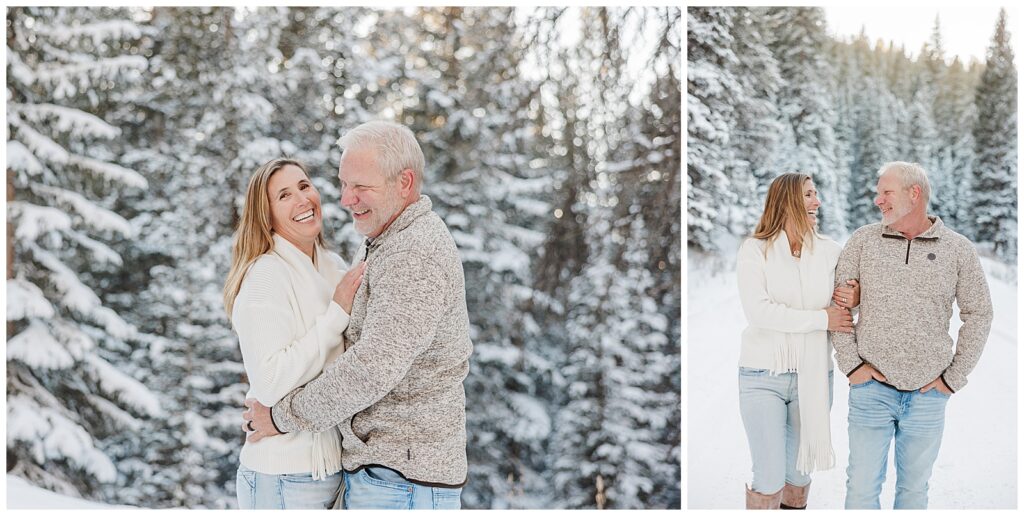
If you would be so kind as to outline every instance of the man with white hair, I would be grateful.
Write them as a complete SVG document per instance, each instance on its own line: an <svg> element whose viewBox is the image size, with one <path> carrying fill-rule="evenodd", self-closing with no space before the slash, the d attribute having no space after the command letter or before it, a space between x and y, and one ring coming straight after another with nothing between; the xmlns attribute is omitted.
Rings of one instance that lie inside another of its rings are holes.
<svg viewBox="0 0 1024 516"><path fill-rule="evenodd" d="M297 430L320 432L338 424L342 437L344 507L355 509L459 509L461 489L467 481L465 394L463 385L472 348L461 259L446 225L431 209L431 199L420 194L425 157L409 128L397 124L377 121L356 126L338 141L344 150L339 169L342 206L352 214L356 230L368 238L360 252L367 263L364 280L357 290L344 340L345 352L316 379L288 394L270 410L254 400L246 400L245 421L252 421L250 441Z"/></svg>
<svg viewBox="0 0 1024 516"><path fill-rule="evenodd" d="M879 493L885 478L890 443L895 440L896 491L894 509L927 509L928 483L941 442L947 400L967 384L967 376L977 364L990 330L993 313L987 282L974 246L963 236L944 226L939 217L926 215L930 189L925 170L915 163L889 162L881 167L875 203L881 211L883 221L861 227L851 236L839 258L835 277L836 285L845 285L847 280L858 279L862 288L859 316L854 333L831 333L837 364L850 381L848 430L850 448L845 509L879 509ZM954 351L949 329L954 299L960 310L961 326Z"/></svg>

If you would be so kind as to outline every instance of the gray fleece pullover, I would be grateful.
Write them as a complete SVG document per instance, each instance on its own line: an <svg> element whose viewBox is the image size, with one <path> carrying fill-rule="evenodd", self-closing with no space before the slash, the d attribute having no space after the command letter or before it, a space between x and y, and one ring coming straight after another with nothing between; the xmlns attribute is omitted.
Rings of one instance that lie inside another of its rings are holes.
<svg viewBox="0 0 1024 516"><path fill-rule="evenodd" d="M975 248L965 237L945 227L938 217L928 216L934 222L928 230L911 240L881 223L870 224L860 228L851 236L839 258L835 278L837 286L851 279L859 279L862 290L859 317L854 334L831 332L838 367L848 376L867 362L887 377L887 383L902 391L919 389L940 376L950 390L957 391L967 385L967 377L979 360L991 326L993 311L987 282ZM962 323L954 352L949 327L954 299L959 307Z"/></svg>
<svg viewBox="0 0 1024 516"><path fill-rule="evenodd" d="M354 300L349 324L344 333L345 353L327 367L320 376L285 396L272 410L273 421L284 432L301 430L318 432L338 424L342 437L342 463L349 472L367 465L382 465L397 471L411 481L427 485L460 486L467 481L465 394L463 384L469 369L468 359L472 352L462 263L453 239L441 218L431 211L432 203L425 195L405 209L384 232L367 245L367 270Z"/></svg>

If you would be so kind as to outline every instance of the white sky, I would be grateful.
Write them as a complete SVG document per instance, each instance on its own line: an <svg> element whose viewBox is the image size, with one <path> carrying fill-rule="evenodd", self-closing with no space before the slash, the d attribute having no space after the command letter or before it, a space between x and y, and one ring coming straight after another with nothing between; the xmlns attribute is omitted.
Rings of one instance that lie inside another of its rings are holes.
<svg viewBox="0 0 1024 516"><path fill-rule="evenodd" d="M830 35L845 37L858 34L863 26L872 44L880 38L887 42L893 40L898 48L901 42L912 56L917 56L923 43L930 39L936 13L939 17L945 55L949 61L957 54L965 64L973 57L983 62L994 31L1000 8L1000 3L980 1L958 2L891 2L874 2L846 3L824 6ZM1019 31L1021 11L1013 6L1013 2L1007 0L1001 4L1007 8L1009 28L1015 49L1020 48L1018 42L1024 35Z"/></svg>

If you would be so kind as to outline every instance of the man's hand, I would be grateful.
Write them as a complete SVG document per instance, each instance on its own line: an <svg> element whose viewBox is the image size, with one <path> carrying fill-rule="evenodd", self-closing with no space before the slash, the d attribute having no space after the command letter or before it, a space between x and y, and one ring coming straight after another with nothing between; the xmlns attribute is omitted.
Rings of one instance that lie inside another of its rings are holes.
<svg viewBox="0 0 1024 516"><path fill-rule="evenodd" d="M263 405L255 399L250 398L245 400L244 405L248 408L242 415L244 421L242 425L247 434L247 442L255 443L266 437L269 437L281 434L276 429L271 418L271 409Z"/></svg>
<svg viewBox="0 0 1024 516"><path fill-rule="evenodd" d="M878 381L883 382L887 381L886 377L869 364L865 364L861 366L852 374L848 378L850 385L858 385L866 382L873 378Z"/></svg>
<svg viewBox="0 0 1024 516"><path fill-rule="evenodd" d="M832 299L834 303L838 306L850 309L854 308L860 304L860 286L858 280L850 280L846 281L846 286L835 287Z"/></svg>
<svg viewBox="0 0 1024 516"><path fill-rule="evenodd" d="M925 393L932 389L935 389L944 394L950 397L953 393L953 391L950 391L946 386L944 381L939 377L937 378L920 389L920 393Z"/></svg>

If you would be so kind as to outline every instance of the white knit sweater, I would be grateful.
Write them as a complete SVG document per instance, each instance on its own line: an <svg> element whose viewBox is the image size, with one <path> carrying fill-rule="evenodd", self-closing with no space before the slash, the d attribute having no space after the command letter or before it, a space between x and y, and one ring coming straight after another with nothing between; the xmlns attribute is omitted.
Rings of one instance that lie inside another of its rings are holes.
<svg viewBox="0 0 1024 516"><path fill-rule="evenodd" d="M773 243L766 256L765 241L751 238L744 241L739 251L737 260L738 290L748 325L742 332L739 366L762 369L772 369L775 362L775 349L784 342L801 342L811 338L831 352L831 345L827 341L828 317L826 311L831 299L835 267L842 247L833 240L816 235L812 247L804 245L802 258L798 260L789 256L789 242L784 230ZM829 359L829 371L833 367Z"/></svg>
<svg viewBox="0 0 1024 516"><path fill-rule="evenodd" d="M342 333L348 324L349 316L332 298L334 290L348 267L340 257L317 246L317 268L308 256L279 235L274 235L275 248L258 258L247 272L233 306L232 323L238 335L245 369L250 383L246 398L255 398L265 406L272 406L293 389L305 384L320 374L324 366L343 352ZM318 468L330 475L340 469L340 446L336 427L318 434L310 432L294 432L263 439L256 443L245 442L239 461L249 469L266 474L310 473Z"/></svg>

